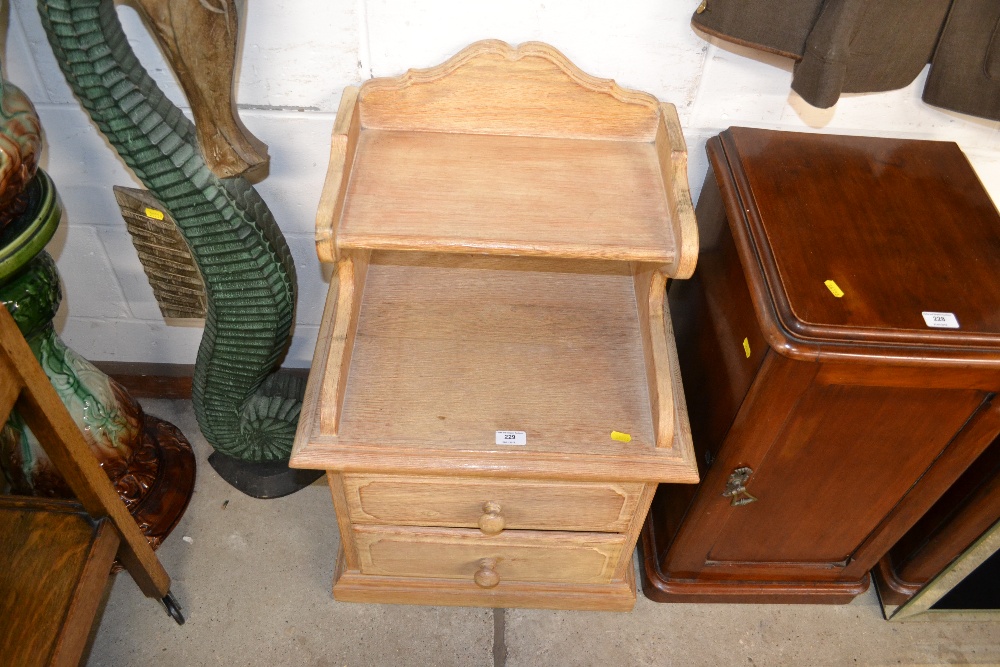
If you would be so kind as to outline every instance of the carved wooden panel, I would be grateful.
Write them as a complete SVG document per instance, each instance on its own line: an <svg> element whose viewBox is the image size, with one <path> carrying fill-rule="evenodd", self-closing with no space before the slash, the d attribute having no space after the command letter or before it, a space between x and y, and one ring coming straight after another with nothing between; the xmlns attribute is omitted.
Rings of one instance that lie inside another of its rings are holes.
<svg viewBox="0 0 1000 667"><path fill-rule="evenodd" d="M203 279L187 244L174 221L161 203L146 190L114 186L114 194L162 314L164 318L204 318L207 311L207 301Z"/></svg>
<svg viewBox="0 0 1000 667"><path fill-rule="evenodd" d="M552 46L536 42L527 42L515 48L499 40L486 40L471 45L441 65L426 69L412 69L400 77L368 80L361 88L359 100L362 127L370 129L411 130L548 137L606 139L650 141L655 137L659 115L658 101L651 95L621 88L613 80L594 77L583 72Z"/></svg>

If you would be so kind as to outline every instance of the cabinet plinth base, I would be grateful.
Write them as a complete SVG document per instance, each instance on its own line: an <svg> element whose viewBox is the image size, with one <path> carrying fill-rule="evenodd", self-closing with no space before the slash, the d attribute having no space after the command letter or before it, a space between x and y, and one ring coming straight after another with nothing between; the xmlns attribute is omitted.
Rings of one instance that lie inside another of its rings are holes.
<svg viewBox="0 0 1000 667"><path fill-rule="evenodd" d="M897 577L888 555L879 560L872 573L880 598L885 605L901 605L906 602L922 588L922 584L913 584L902 580Z"/></svg>
<svg viewBox="0 0 1000 667"><path fill-rule="evenodd" d="M655 602L672 603L818 604L848 604L858 595L867 591L870 584L870 576L866 574L860 581L837 582L833 581L731 581L715 579L676 579L660 571L656 552L648 533L648 523L643 532L640 554L640 568L644 595Z"/></svg>
<svg viewBox="0 0 1000 667"><path fill-rule="evenodd" d="M481 588L471 581L443 579L424 579L366 575L354 570L344 569L342 555L339 559L333 590L336 601L351 602L453 606L469 606L493 608L532 608L595 611L631 611L635 604L636 590L633 568L629 567L624 578L605 584L563 584L520 582L500 582L496 587L488 589Z"/></svg>

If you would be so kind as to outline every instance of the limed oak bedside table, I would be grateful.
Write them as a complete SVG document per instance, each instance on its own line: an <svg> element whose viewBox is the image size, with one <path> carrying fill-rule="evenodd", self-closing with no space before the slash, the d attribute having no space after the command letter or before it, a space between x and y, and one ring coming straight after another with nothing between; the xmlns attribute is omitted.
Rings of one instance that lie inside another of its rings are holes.
<svg viewBox="0 0 1000 667"><path fill-rule="evenodd" d="M327 470L342 541L333 594L342 601L628 610L636 597L631 555L658 481L693 483L698 480L664 292L667 277L685 278L692 273L699 245L686 178L686 152L673 106L585 74L546 44L476 43L442 65L346 90L334 128L332 158L318 214L317 245L321 260L337 264L310 376L291 466Z"/></svg>

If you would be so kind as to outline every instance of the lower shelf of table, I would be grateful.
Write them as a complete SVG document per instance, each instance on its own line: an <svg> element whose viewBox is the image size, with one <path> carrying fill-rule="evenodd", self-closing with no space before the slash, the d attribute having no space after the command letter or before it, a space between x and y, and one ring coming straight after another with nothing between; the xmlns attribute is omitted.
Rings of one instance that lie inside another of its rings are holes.
<svg viewBox="0 0 1000 667"><path fill-rule="evenodd" d="M635 604L636 589L633 567L628 567L623 577L604 584L580 584L503 581L493 588L487 589L481 588L471 581L367 575L345 568L343 550L338 557L333 589L334 598L339 601L373 603L487 607L492 608L530 608L601 611L630 611Z"/></svg>

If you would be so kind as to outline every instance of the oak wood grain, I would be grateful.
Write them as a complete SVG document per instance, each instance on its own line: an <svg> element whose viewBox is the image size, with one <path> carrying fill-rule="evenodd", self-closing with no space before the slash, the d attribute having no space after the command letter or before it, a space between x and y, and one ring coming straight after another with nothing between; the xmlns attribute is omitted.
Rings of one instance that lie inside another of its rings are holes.
<svg viewBox="0 0 1000 667"><path fill-rule="evenodd" d="M331 350L333 343L333 332L338 311L338 302L340 298L340 282L336 271L332 274L325 301L316 343L306 383L300 415L289 463L293 467L293 461L302 456L304 451L317 432L322 430L322 412L321 405L324 389L331 385L326 380L331 360ZM320 466L316 469L333 469L333 466ZM334 358L334 363L339 363L340 358ZM337 383L331 384L336 389Z"/></svg>
<svg viewBox="0 0 1000 667"><path fill-rule="evenodd" d="M504 531L513 529L606 532L623 532L630 524L644 487L641 483L581 483L448 477L367 475L345 475L344 486L352 524L392 524L404 526L478 527L487 503L496 504L496 513L503 517Z"/></svg>
<svg viewBox="0 0 1000 667"><path fill-rule="evenodd" d="M699 233L688 182L687 159L687 150L676 108L671 104L661 103L661 117L656 136L655 144L664 190L668 197L670 209L669 217L674 245L674 258L664 270L671 277L677 279L688 279L693 274L697 262L699 246Z"/></svg>
<svg viewBox="0 0 1000 667"><path fill-rule="evenodd" d="M633 570L633 555L647 515L658 486L654 483L648 483L643 485L634 511L626 528L623 532L625 537L625 548L615 569L614 578L620 578Z"/></svg>
<svg viewBox="0 0 1000 667"><path fill-rule="evenodd" d="M698 254L698 233L688 192L684 141L674 107L583 73L548 45L478 42L441 66L368 82L344 95L335 126L329 168L317 217L317 251L321 260L338 262L336 280L328 295L290 466L327 469L344 547L337 559L334 593L337 599L377 602L627 610L635 602L631 553L658 481L697 482L698 476L669 315L663 307L666 278L690 276ZM494 441L498 430L525 431L527 444L509 447Z"/></svg>
<svg viewBox="0 0 1000 667"><path fill-rule="evenodd" d="M663 330L666 341L665 373L670 376L670 389L673 395L670 403L673 409L673 433L671 449L688 467L693 477L700 478L691 426L689 418L680 363L670 311L666 304L662 309ZM665 443L660 443L658 447L665 447Z"/></svg>
<svg viewBox="0 0 1000 667"><path fill-rule="evenodd" d="M0 602L0 642L4 664L13 667L26 667L36 665L77 665L85 647L119 542L118 535L107 520L93 520L74 502L31 498L0 497Z"/></svg>
<svg viewBox="0 0 1000 667"><path fill-rule="evenodd" d="M369 253L361 250L337 264L337 299L333 317L333 326L330 332L329 361L323 381L320 421L325 432L337 434L339 428L351 361L354 350L360 310L368 268Z"/></svg>
<svg viewBox="0 0 1000 667"><path fill-rule="evenodd" d="M358 87L349 86L344 89L332 132L330 158L316 218L316 248L320 261L333 263L337 258L337 224L331 224L331 221L339 221L343 211L347 190L356 153L360 128L359 112L357 107Z"/></svg>
<svg viewBox="0 0 1000 667"><path fill-rule="evenodd" d="M471 45L441 65L424 70L411 70L400 77L371 79L362 85L360 95L362 125L366 128L378 129L596 139L652 140L656 130L659 102L651 95L621 88L612 80L593 77L583 72L551 46L537 42L525 43L516 48L498 40L486 40Z"/></svg>
<svg viewBox="0 0 1000 667"><path fill-rule="evenodd" d="M633 569L628 568L623 578L615 579L607 584L557 584L538 582L510 582L501 580L495 588L482 589L469 580L410 578L364 575L357 571L339 570L335 578L334 597L339 601L371 603L450 605L496 608L543 608L594 611L631 611L635 602L635 585Z"/></svg>
<svg viewBox="0 0 1000 667"><path fill-rule="evenodd" d="M364 248L616 259L670 263L677 257L669 203L655 146L651 143L401 131L366 130L362 131L336 242L340 248Z"/></svg>
<svg viewBox="0 0 1000 667"><path fill-rule="evenodd" d="M475 474L556 478L696 481L686 419L674 418L675 432L668 447L655 447L633 281L627 264L617 263L376 252L369 268L338 433L327 433L317 417L320 400L337 404L332 376L340 373L343 346L330 335L327 322L339 319L336 303L328 301L291 465L356 472L397 472L443 474L459 469ZM529 445L519 449L494 445L495 430L526 430ZM610 438L612 429L631 434L631 443L619 443ZM681 392L677 377L670 383L670 392Z"/></svg>
<svg viewBox="0 0 1000 667"><path fill-rule="evenodd" d="M62 631L53 653L51 664L73 667L78 664L94 631L93 627L106 590L110 588L109 570L112 566L120 542L119 537L113 526L107 519L99 522L94 546L84 564L67 611Z"/></svg>
<svg viewBox="0 0 1000 667"><path fill-rule="evenodd" d="M353 532L349 528L352 523L352 510L345 486L345 476L333 471L328 471L327 476L337 520L338 525L344 527L340 534L341 553L344 558L344 567L355 570L359 568L357 550L354 540Z"/></svg>
<svg viewBox="0 0 1000 667"><path fill-rule="evenodd" d="M624 545L624 537L619 534L548 531L507 531L495 536L485 536L479 530L357 525L352 529L359 554L361 573L368 575L472 580L485 558L490 560L501 581L539 581L553 583L610 583Z"/></svg>
<svg viewBox="0 0 1000 667"><path fill-rule="evenodd" d="M642 266L634 266L634 287L645 362L645 371L656 446L669 447L673 444L674 426L674 414L672 378L668 365L664 307L666 278L659 270Z"/></svg>
<svg viewBox="0 0 1000 667"><path fill-rule="evenodd" d="M6 423L11 411L15 404L19 396L23 386L10 363L4 358L0 356L0 379L4 379L0 386L0 423Z"/></svg>
<svg viewBox="0 0 1000 667"><path fill-rule="evenodd" d="M585 75L550 46L532 42L516 48L494 40L476 43L436 69L412 70L401 77L374 79L345 90L332 136L331 157L316 220L317 252L322 261L335 261L343 248L422 250L616 259L659 262L672 277L688 277L696 261L698 241L687 181L686 147L674 107L646 94L620 88L614 82Z"/></svg>
<svg viewBox="0 0 1000 667"><path fill-rule="evenodd" d="M645 369L631 281L620 268L592 265L593 274L581 263L496 260L472 257L442 263L437 255L410 255L400 258L382 256L371 263L354 348L352 373L338 434L343 438L409 448L429 446L496 451L495 430L525 430L528 451L598 452L604 454L650 450L654 444L645 383ZM612 429L632 434L632 443L618 443L609 438Z"/></svg>

